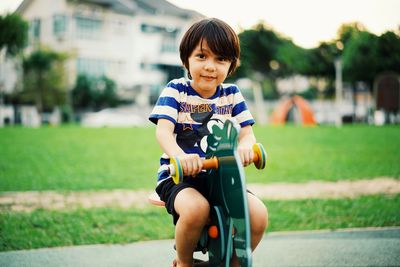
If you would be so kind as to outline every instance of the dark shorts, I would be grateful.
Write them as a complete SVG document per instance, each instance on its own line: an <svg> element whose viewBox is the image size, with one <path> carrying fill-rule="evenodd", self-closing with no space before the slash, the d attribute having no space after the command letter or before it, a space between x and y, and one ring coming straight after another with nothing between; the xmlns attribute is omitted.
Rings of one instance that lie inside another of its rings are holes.
<svg viewBox="0 0 400 267"><path fill-rule="evenodd" d="M175 210L174 205L175 199L178 193L182 190L186 188L194 188L199 192L206 198L208 198L208 191L205 176L201 174L193 178L191 177L185 177L185 181L176 185L171 178L167 179L162 182L156 187L156 191L159 196L161 200L165 202L165 207L168 213L172 215L173 219L173 223L176 224L179 218L179 216Z"/></svg>

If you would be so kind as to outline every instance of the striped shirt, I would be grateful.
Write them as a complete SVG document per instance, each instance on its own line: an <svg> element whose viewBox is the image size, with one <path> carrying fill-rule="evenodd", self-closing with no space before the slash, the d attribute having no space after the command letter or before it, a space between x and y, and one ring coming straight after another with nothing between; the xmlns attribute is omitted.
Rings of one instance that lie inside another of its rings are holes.
<svg viewBox="0 0 400 267"><path fill-rule="evenodd" d="M222 126L227 118L234 118L241 127L254 124L254 120L238 87L233 84L223 84L217 87L215 94L209 98L202 98L190 85L190 80L183 78L170 81L161 93L156 104L149 117L150 122L157 124L158 119L166 119L175 124L174 132L177 143L185 153L196 153L204 159L207 148L207 144L206 140L212 126L216 124ZM160 162L160 168L158 172L158 183L169 177L167 165L170 163L169 157L164 153L161 157Z"/></svg>

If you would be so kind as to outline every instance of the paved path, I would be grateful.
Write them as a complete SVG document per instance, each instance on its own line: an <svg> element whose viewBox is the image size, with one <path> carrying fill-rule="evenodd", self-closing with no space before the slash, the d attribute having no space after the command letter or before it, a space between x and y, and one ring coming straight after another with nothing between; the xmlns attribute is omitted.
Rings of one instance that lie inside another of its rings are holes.
<svg viewBox="0 0 400 267"><path fill-rule="evenodd" d="M0 192L0 210L21 211L31 211L39 208L59 210L61 209L86 208L117 207L129 209L132 208L142 208L148 206L146 198L155 191L138 190L140 191L124 190L101 190L99 191L61 192L53 191L38 191L16 192ZM316 198L320 199L333 198L353 198L364 195L389 194L400 194L400 180L392 177L378 177L373 179L349 181L346 180L333 182L321 181L313 181L295 184L291 183L253 184L248 184L247 187L260 198L271 200L287 200Z"/></svg>
<svg viewBox="0 0 400 267"><path fill-rule="evenodd" d="M338 231L271 233L265 236L255 254L253 267L282 267L297 266L301 267L328 266L339 266L343 267L352 266L362 267L371 266L400 266L400 227L394 228L342 230ZM140 242L126 245L96 245L22 251L4 252L0 253L0 266L5 267L23 266L38 267L48 266L53 267L92 267L149 267L170 266L174 257L173 240ZM197 253L197 257L203 257L203 255Z"/></svg>

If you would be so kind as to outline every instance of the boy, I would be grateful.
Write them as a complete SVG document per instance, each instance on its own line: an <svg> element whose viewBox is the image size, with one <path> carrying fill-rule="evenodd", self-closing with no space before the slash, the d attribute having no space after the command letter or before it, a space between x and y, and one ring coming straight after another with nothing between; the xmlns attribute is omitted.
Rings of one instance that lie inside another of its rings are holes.
<svg viewBox="0 0 400 267"><path fill-rule="evenodd" d="M201 232L209 217L210 206L207 200L207 191L202 174L202 160L205 156L207 146L206 139L213 124L221 124L227 118L235 118L241 127L238 143L238 153L244 166L251 164L253 157L253 145L256 141L252 128L254 121L237 86L230 84L223 84L226 77L234 72L239 63L240 49L238 36L229 25L218 19L213 18L202 20L192 25L184 35L180 45L180 57L188 73L189 80L182 78L171 81L162 92L149 118L156 125L156 137L164 153L161 158L156 191L165 203L167 211L172 214L175 226L175 237L177 258L174 262L174 267L193 266L193 252L200 237ZM257 197L248 192L248 201L250 214L251 242L252 251L256 248L262 237L268 221L266 207ZM184 182L176 185L169 176L167 166L171 157L178 157L186 178ZM234 254L230 266L240 266Z"/></svg>

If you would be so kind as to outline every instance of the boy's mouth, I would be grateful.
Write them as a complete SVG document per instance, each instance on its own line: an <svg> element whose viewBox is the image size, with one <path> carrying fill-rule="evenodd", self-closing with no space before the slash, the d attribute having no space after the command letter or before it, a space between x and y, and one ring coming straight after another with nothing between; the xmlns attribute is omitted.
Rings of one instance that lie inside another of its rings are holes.
<svg viewBox="0 0 400 267"><path fill-rule="evenodd" d="M209 81L216 79L216 77L214 76L202 75L200 76L206 80L210 80Z"/></svg>

